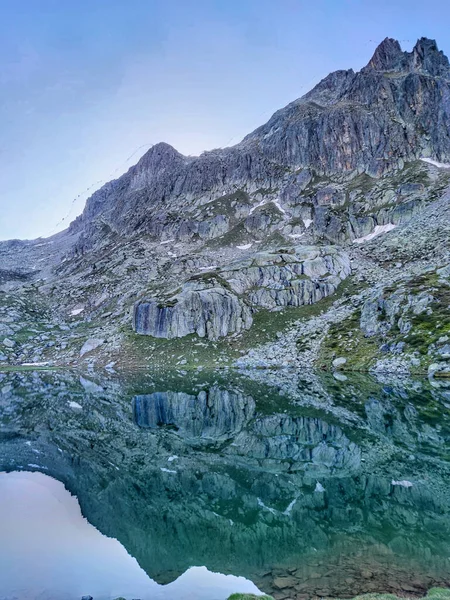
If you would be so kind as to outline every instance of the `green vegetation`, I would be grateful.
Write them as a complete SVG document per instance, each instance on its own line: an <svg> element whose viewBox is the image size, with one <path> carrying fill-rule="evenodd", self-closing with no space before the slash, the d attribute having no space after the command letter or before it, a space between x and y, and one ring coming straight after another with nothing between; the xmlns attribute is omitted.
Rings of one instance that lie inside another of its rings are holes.
<svg viewBox="0 0 450 600"><path fill-rule="evenodd" d="M351 600L406 600L406 596L401 599L397 595L391 594L370 593L362 595L356 596ZM450 590L442 588L432 588L422 600L445 600L450 600ZM264 596L259 596L251 594L232 594L227 600L273 600L270 596L262 595Z"/></svg>
<svg viewBox="0 0 450 600"><path fill-rule="evenodd" d="M361 313L360 310L356 310L353 314L343 321L331 325L327 335L321 347L319 358L319 365L329 367L335 357L342 357L347 359L345 366L345 370L366 371L371 366L378 353L381 342L379 336L365 337L359 326Z"/></svg>

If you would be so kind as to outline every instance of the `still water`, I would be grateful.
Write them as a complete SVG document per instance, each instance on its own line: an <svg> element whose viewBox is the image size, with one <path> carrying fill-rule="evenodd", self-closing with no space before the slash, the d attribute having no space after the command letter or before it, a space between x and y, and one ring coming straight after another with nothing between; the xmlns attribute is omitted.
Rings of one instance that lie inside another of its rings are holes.
<svg viewBox="0 0 450 600"><path fill-rule="evenodd" d="M345 597L375 591L417 595L434 586L450 586L450 389L424 381L401 380L381 381L359 375L340 382L329 376L255 374L253 381L237 374L178 373L162 376L135 374L124 377L42 372L0 374L0 599L78 600L86 593L98 600L117 598L225 600L232 592L270 593L276 598Z"/></svg>

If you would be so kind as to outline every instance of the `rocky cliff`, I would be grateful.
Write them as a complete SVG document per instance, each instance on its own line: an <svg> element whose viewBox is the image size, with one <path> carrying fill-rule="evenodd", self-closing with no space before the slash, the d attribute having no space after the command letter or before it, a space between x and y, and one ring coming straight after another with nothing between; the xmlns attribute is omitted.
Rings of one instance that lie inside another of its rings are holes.
<svg viewBox="0 0 450 600"><path fill-rule="evenodd" d="M445 338L449 332L445 314L448 280L436 274L450 264L448 224L450 173L450 64L433 40L421 38L410 52L404 52L396 40L384 39L364 69L334 71L307 94L286 106L236 145L187 158L165 143L155 145L126 173L89 197L83 212L66 231L46 240L4 242L0 244L0 316L6 342L0 340L0 364L48 361L65 364L79 361L82 347L82 361L145 363L158 367L172 362L200 366L221 364L247 366L319 366L330 369L337 358L345 368L398 368L425 372L438 361L440 372L446 372ZM428 345L424 317L409 317L419 279L431 300L424 309L437 331ZM391 295L401 303L394 320L380 326L372 306L382 320ZM191 334L207 341L208 349L195 345ZM370 321L377 331L370 335L365 323Z"/></svg>

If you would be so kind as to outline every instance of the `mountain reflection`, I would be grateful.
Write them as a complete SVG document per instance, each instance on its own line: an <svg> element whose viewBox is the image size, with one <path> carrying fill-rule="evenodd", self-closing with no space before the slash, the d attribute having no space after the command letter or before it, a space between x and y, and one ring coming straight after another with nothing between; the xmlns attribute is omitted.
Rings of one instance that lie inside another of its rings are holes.
<svg viewBox="0 0 450 600"><path fill-rule="evenodd" d="M256 384L229 375L168 381L138 377L110 380L95 379L91 386L67 374L33 374L9 375L3 383L1 430L1 470L38 469L63 482L78 497L84 516L104 534L117 538L151 578L163 584L174 580L193 565L204 565L212 571L245 576L275 598L304 598L312 596L340 596L375 591L419 593L434 585L450 585L450 492L446 390L432 389L426 383L379 384L368 377L342 383L321 379L298 382L299 396L287 397L260 381Z"/></svg>

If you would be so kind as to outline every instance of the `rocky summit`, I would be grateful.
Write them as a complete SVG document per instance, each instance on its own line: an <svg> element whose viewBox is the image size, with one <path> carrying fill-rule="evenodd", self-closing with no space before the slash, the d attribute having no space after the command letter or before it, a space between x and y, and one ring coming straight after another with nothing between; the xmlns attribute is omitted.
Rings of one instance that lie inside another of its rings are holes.
<svg viewBox="0 0 450 600"><path fill-rule="evenodd" d="M235 146L205 152L198 157L184 156L165 142L154 145L127 173L103 186L88 199L84 211L66 230L50 238L31 241L0 242L0 366L32 364L102 366L110 370L123 365L190 368L237 367L254 372L255 367L280 367L427 373L433 379L450 373L450 63L433 40L421 38L410 52L403 51L396 40L386 38L360 72L341 70L330 74L311 91L280 110Z"/></svg>

